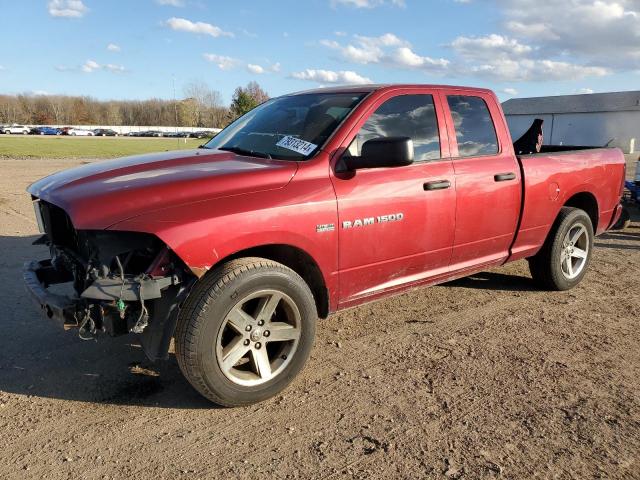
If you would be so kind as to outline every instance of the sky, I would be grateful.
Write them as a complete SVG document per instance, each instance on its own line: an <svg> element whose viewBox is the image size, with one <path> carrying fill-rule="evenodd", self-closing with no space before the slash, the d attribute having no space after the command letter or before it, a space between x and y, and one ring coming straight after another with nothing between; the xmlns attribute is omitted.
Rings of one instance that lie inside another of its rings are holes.
<svg viewBox="0 0 640 480"><path fill-rule="evenodd" d="M87 95L101 99L183 98L185 84L203 80L229 103L234 89L255 79L271 96L322 86L365 83L416 83L466 85L492 88L502 98L633 90L640 84L640 0L299 0L245 0L239 1L167 0L0 0L0 28L5 48L0 49L0 93Z"/></svg>

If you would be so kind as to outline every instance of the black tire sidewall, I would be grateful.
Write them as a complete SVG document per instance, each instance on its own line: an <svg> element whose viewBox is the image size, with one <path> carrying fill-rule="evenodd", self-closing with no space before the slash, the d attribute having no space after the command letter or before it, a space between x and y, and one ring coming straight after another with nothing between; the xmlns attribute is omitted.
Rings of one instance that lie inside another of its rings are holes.
<svg viewBox="0 0 640 480"><path fill-rule="evenodd" d="M242 273L228 283L221 292L205 292L213 298L197 314L201 322L196 343L197 368L206 387L215 393L225 405L239 405L255 403L270 397L285 388L302 369L311 351L315 335L316 307L309 289L301 278L296 278L287 272L276 268L262 267L251 271ZM235 383L225 376L220 367L216 355L216 342L225 317L240 299L254 292L265 289L272 289L281 291L289 296L299 309L301 320L301 334L298 345L293 357L287 367L273 379L263 384L255 386L242 386Z"/></svg>

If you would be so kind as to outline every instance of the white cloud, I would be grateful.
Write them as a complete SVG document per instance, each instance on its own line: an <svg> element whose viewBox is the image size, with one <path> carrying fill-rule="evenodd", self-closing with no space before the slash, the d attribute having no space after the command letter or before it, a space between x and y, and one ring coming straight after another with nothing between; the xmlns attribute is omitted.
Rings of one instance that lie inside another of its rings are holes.
<svg viewBox="0 0 640 480"><path fill-rule="evenodd" d="M48 11L51 16L56 17L79 18L83 16L88 10L81 0L50 0L48 3Z"/></svg>
<svg viewBox="0 0 640 480"><path fill-rule="evenodd" d="M576 80L588 77L596 77L605 76L611 72L605 68L586 66L561 61L522 59L524 60L498 59L490 63L475 65L460 69L460 74L471 74L499 81L543 81L566 80Z"/></svg>
<svg viewBox="0 0 640 480"><path fill-rule="evenodd" d="M581 63L611 68L618 71L630 70L640 67L640 0L573 0L569 2L559 2L555 0L497 0L503 8L506 28L514 35L527 39L539 46L541 55L549 57L560 54Z"/></svg>
<svg viewBox="0 0 640 480"><path fill-rule="evenodd" d="M257 74L261 74L265 73L265 69L261 66L256 64L247 64L247 69L250 73Z"/></svg>
<svg viewBox="0 0 640 480"><path fill-rule="evenodd" d="M408 47L400 47L387 57L389 62L402 67L411 68L427 69L433 72L442 71L446 70L450 66L450 61L445 59L435 59L428 57L419 55L415 53Z"/></svg>
<svg viewBox="0 0 640 480"><path fill-rule="evenodd" d="M594 92L594 90L590 88L581 88L575 93L582 94L593 94Z"/></svg>
<svg viewBox="0 0 640 480"><path fill-rule="evenodd" d="M106 48L108 49L106 50L113 52L117 52L121 51L121 47L116 44L112 43L109 43Z"/></svg>
<svg viewBox="0 0 640 480"><path fill-rule="evenodd" d="M240 59L227 56L210 53L207 53L202 56L207 61L216 64L216 66L222 70L230 70L244 65L247 71L253 74L276 73L280 71L281 65L279 62L273 63L266 66L253 63L246 63Z"/></svg>
<svg viewBox="0 0 640 480"><path fill-rule="evenodd" d="M339 51L340 55L346 60L356 63L364 64L373 63L379 63L383 58L385 54L385 50L390 47L407 46L410 44L391 33L387 33L378 37L373 37L358 35L354 35L354 39L353 43L343 45L334 40L321 40L320 44L326 47Z"/></svg>
<svg viewBox="0 0 640 480"><path fill-rule="evenodd" d="M511 96L515 96L519 93L518 92L516 89L508 87L509 88L505 88L501 91L504 93Z"/></svg>
<svg viewBox="0 0 640 480"><path fill-rule="evenodd" d="M497 34L491 34L486 36L474 37L458 37L448 45L463 61L455 61L454 70L461 75L473 75L499 81L537 81L574 80L589 77L603 76L610 73L609 69L600 66L580 64L560 55L556 51L554 56L544 56L540 49L523 43L517 39ZM561 57L557 59L552 57Z"/></svg>
<svg viewBox="0 0 640 480"><path fill-rule="evenodd" d="M183 0L156 0L156 3L160 5L167 6L180 7L184 7L185 5L185 1Z"/></svg>
<svg viewBox="0 0 640 480"><path fill-rule="evenodd" d="M257 34L246 29L242 28L241 27L240 32L247 37L252 38L257 38L258 36Z"/></svg>
<svg viewBox="0 0 640 480"><path fill-rule="evenodd" d="M116 73L122 73L126 70L124 66L115 64L107 64L103 66L103 68L111 72Z"/></svg>
<svg viewBox="0 0 640 480"><path fill-rule="evenodd" d="M99 64L93 60L87 60L83 66L82 64L81 70L86 73L92 73L92 72L101 68L100 64Z"/></svg>
<svg viewBox="0 0 640 480"><path fill-rule="evenodd" d="M460 55L466 58L471 58L475 59L482 58L495 58L496 55L503 54L510 56L522 56L531 53L533 49L532 47L521 43L517 40L496 34L490 34L490 35L478 37L469 37L459 36L449 45Z"/></svg>
<svg viewBox="0 0 640 480"><path fill-rule="evenodd" d="M242 63L240 60L232 57L214 54L207 53L203 55L204 59L215 64L219 68L222 70L230 70L236 67Z"/></svg>
<svg viewBox="0 0 640 480"><path fill-rule="evenodd" d="M372 8L384 5L389 5L404 8L406 5L404 0L329 0L332 7L342 6L342 5L355 8Z"/></svg>
<svg viewBox="0 0 640 480"><path fill-rule="evenodd" d="M305 69L307 70L292 73L291 77L296 79L303 80L312 81L320 83L343 84L365 84L374 83L371 79L362 76L352 71L334 71L318 69Z"/></svg>
<svg viewBox="0 0 640 480"><path fill-rule="evenodd" d="M409 42L391 33L387 33L377 37L373 37L358 35L353 36L353 43L344 45L334 40L321 40L320 44L338 52L343 59L353 63L364 64L385 64L396 67L412 69L424 69L435 73L447 69L450 62L444 58L436 59L426 56L421 56L413 51Z"/></svg>
<svg viewBox="0 0 640 480"><path fill-rule="evenodd" d="M166 21L166 25L173 30L182 31L199 34L209 35L215 38L222 36L233 37L233 33L222 30L221 28L211 24L203 22L195 22L182 18L173 17Z"/></svg>
<svg viewBox="0 0 640 480"><path fill-rule="evenodd" d="M97 62L93 60L87 60L80 68L81 71L87 73L92 73L99 70L105 70L114 73L122 73L126 71L125 67L121 65L113 64L108 64L102 65ZM74 69L62 66L57 66L55 70L62 71L69 71Z"/></svg>

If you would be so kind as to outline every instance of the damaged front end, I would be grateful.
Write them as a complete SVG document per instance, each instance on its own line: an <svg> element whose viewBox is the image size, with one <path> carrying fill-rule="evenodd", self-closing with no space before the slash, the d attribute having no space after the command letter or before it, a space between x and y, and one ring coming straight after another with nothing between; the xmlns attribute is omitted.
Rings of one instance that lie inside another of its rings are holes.
<svg viewBox="0 0 640 480"><path fill-rule="evenodd" d="M178 257L157 237L148 233L105 230L76 230L66 212L57 206L34 198L38 224L44 235L33 243L49 245L51 260L25 263L23 272L24 280L28 290L45 315L57 321L67 328L77 327L82 338L92 338L101 332L114 336L130 333L139 334L140 342L148 357L153 360L166 357L175 326L179 306L185 298L196 278ZM49 288L58 284L72 285L72 292L59 293L57 287Z"/></svg>

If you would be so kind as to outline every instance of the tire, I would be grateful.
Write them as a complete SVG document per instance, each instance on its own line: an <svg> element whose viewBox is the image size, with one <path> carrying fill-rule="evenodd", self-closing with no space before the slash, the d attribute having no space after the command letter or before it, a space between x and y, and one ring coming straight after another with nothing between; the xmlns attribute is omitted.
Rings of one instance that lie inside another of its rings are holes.
<svg viewBox="0 0 640 480"><path fill-rule="evenodd" d="M176 357L181 371L192 386L202 395L216 404L229 407L253 404L269 398L283 390L302 369L308 358L314 341L317 313L315 301L307 284L297 273L282 264L261 258L245 258L231 261L211 271L194 287L179 314L175 338Z"/></svg>
<svg viewBox="0 0 640 480"><path fill-rule="evenodd" d="M580 209L563 206L542 248L535 256L528 259L530 272L535 282L545 289L560 291L568 290L576 286L582 279L587 271L593 249L594 236L592 223L590 218L586 212Z"/></svg>

